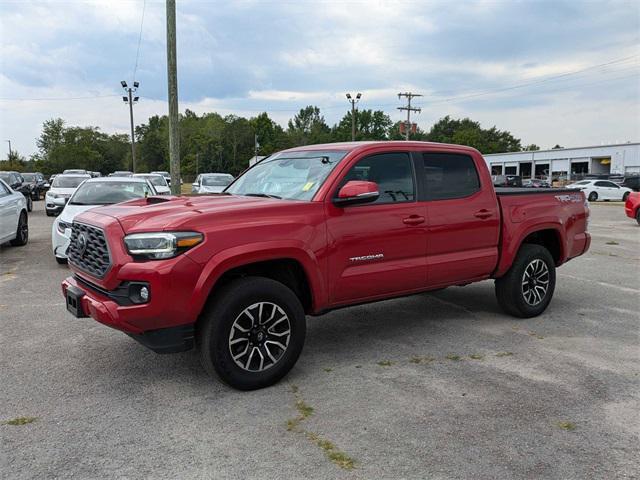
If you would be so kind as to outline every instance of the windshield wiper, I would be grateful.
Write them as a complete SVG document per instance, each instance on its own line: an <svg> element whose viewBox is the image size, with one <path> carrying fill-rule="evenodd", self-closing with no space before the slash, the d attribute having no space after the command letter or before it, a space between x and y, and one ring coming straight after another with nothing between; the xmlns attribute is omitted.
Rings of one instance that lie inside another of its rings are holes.
<svg viewBox="0 0 640 480"><path fill-rule="evenodd" d="M243 195L248 196L259 197L270 198L281 199L282 197L275 195L263 193L246 193Z"/></svg>

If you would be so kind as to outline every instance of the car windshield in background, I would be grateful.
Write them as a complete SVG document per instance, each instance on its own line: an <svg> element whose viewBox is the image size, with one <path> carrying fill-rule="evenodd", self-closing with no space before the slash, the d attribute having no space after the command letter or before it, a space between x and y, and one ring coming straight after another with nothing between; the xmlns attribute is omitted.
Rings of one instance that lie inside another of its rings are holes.
<svg viewBox="0 0 640 480"><path fill-rule="evenodd" d="M81 183L89 178L88 176L68 176L56 176L51 187L56 188L74 188L78 187Z"/></svg>
<svg viewBox="0 0 640 480"><path fill-rule="evenodd" d="M0 179L4 180L7 184L10 184L11 182L10 175L5 173L0 173Z"/></svg>
<svg viewBox="0 0 640 480"><path fill-rule="evenodd" d="M163 176L159 175L137 175L138 178L144 178L148 180L155 186L168 186Z"/></svg>
<svg viewBox="0 0 640 480"><path fill-rule="evenodd" d="M33 182L37 180L36 175L33 173L23 173L22 175L25 181L28 182Z"/></svg>
<svg viewBox="0 0 640 480"><path fill-rule="evenodd" d="M230 184L233 180L233 178L229 176L225 176L219 175L221 176L204 176L202 179L202 186L226 186Z"/></svg>
<svg viewBox="0 0 640 480"><path fill-rule="evenodd" d="M81 186L75 193L70 200L69 205L100 205L113 204L144 197L155 194L145 182L130 182L124 181L120 182L107 181L103 182L88 182Z"/></svg>
<svg viewBox="0 0 640 480"><path fill-rule="evenodd" d="M284 152L273 155L258 163L248 170L226 189L225 192L236 195L262 196L296 200L310 200L317 191L329 174L346 154L346 151L304 151L302 152Z"/></svg>

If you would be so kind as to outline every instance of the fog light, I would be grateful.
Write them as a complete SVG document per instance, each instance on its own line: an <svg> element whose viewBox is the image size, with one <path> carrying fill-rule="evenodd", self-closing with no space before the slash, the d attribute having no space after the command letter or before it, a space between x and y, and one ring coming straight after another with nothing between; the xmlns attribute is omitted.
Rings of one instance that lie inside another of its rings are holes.
<svg viewBox="0 0 640 480"><path fill-rule="evenodd" d="M141 286L139 293L141 300L145 302L148 301L149 297L149 291L147 287L143 286L142 288Z"/></svg>

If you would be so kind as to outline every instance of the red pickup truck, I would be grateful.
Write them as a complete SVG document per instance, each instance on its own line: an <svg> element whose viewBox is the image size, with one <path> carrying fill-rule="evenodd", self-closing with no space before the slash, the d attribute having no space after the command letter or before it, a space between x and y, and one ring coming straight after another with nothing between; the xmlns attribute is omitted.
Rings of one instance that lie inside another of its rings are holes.
<svg viewBox="0 0 640 480"><path fill-rule="evenodd" d="M556 189L494 188L482 155L470 147L420 142L359 142L299 147L273 154L242 173L221 195L152 197L89 210L74 219L68 255L72 275L61 284L68 310L77 317L89 317L124 332L158 353L178 352L197 346L204 368L238 389L255 389L275 383L291 369L302 351L305 335L305 315L318 315L333 309L494 278L497 301L508 314L528 318L544 312L552 297L556 281L555 268L589 249L588 206L581 191Z"/></svg>

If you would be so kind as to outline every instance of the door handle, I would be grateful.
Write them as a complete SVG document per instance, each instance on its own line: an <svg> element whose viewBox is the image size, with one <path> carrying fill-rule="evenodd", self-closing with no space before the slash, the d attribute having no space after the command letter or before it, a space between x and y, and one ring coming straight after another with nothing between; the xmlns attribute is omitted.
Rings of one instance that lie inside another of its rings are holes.
<svg viewBox="0 0 640 480"><path fill-rule="evenodd" d="M422 223L425 221L425 217L416 215L410 215L412 216L403 219L403 223L409 225L417 225Z"/></svg>
<svg viewBox="0 0 640 480"><path fill-rule="evenodd" d="M482 219L486 219L492 216L493 215L491 211L484 209L482 209L480 210L473 215L476 217Z"/></svg>

